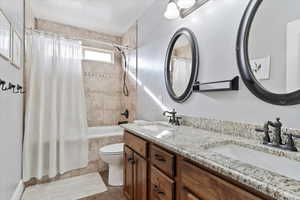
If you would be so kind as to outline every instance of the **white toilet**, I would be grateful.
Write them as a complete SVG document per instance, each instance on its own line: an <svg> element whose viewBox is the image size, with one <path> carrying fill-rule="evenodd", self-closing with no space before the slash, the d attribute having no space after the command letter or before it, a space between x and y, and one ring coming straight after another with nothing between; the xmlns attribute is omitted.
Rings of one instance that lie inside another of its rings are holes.
<svg viewBox="0 0 300 200"><path fill-rule="evenodd" d="M99 149L99 154L101 158L104 162L108 163L109 167L109 174L108 181L109 185L114 186L122 186L123 184L123 150L124 144L122 143L117 143L119 144L114 144L105 146Z"/></svg>

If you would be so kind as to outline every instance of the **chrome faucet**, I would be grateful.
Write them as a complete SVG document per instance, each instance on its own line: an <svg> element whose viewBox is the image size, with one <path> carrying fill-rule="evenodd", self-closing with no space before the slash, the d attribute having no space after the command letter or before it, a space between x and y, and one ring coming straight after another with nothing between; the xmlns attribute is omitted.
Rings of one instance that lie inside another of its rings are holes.
<svg viewBox="0 0 300 200"><path fill-rule="evenodd" d="M268 121L264 124L264 128L262 129L254 129L258 132L264 132L265 135L263 139L263 144L266 145L282 149L287 150L294 151L298 151L295 145L293 138L300 138L300 135L289 134L288 135L287 130L283 134L287 136L287 140L284 145L282 141L282 124L280 121L280 118L276 118L276 121L274 122ZM269 130L269 126L273 127L274 128L272 141L271 141L269 133L271 133L273 132Z"/></svg>
<svg viewBox="0 0 300 200"><path fill-rule="evenodd" d="M180 126L179 118L180 119L182 118L175 115L178 113L174 110L176 109L171 110L173 111L165 111L163 112L163 116L165 116L169 117L169 123L177 126Z"/></svg>

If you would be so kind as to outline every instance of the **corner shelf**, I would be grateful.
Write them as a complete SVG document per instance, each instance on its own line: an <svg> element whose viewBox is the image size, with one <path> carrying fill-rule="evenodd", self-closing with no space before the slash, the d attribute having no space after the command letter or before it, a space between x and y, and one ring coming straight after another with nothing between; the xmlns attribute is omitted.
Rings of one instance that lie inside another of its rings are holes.
<svg viewBox="0 0 300 200"><path fill-rule="evenodd" d="M213 82L201 83L198 81L194 83L193 88L193 92L207 92L220 91L224 91L239 90L239 76L237 76L230 80L219 81Z"/></svg>

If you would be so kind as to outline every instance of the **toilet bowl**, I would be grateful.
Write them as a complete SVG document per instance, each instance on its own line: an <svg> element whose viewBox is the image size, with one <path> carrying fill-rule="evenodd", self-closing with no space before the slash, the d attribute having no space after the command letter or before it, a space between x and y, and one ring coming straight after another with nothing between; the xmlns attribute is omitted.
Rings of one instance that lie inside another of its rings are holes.
<svg viewBox="0 0 300 200"><path fill-rule="evenodd" d="M123 150L124 144L122 143L117 143L119 144L114 144L105 146L99 149L99 155L102 160L108 164L109 170L108 181L109 185L114 186L122 186L123 184Z"/></svg>

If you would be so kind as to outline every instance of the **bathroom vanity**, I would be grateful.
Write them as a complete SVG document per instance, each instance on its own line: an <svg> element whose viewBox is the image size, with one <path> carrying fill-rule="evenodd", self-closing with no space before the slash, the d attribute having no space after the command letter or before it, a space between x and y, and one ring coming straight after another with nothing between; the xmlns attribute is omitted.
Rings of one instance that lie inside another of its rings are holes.
<svg viewBox="0 0 300 200"><path fill-rule="evenodd" d="M171 200L175 199L188 200L199 200L203 199L214 200L224 199L237 200L248 200L271 199L241 184L226 177L220 175L188 159L147 140L140 138L136 134L126 131L125 132L124 139L126 144L124 152L124 193L128 200L144 200L148 199L155 200Z"/></svg>
<svg viewBox="0 0 300 200"><path fill-rule="evenodd" d="M125 128L124 140L125 144L124 157L124 194L128 200L240 200L283 199L300 199L300 194L292 190L288 194L288 190L295 187L291 187L291 184L299 184L300 182L267 171L247 164L238 162L231 158L225 157L218 153L209 150L212 149L219 149L215 147L231 144L255 146L257 141L253 141L233 136L229 136L190 127L177 127L177 128L160 125L143 125L130 124L122 126ZM264 148L268 149L270 147L262 147L258 144L257 148ZM283 185L285 181L286 186Z"/></svg>

